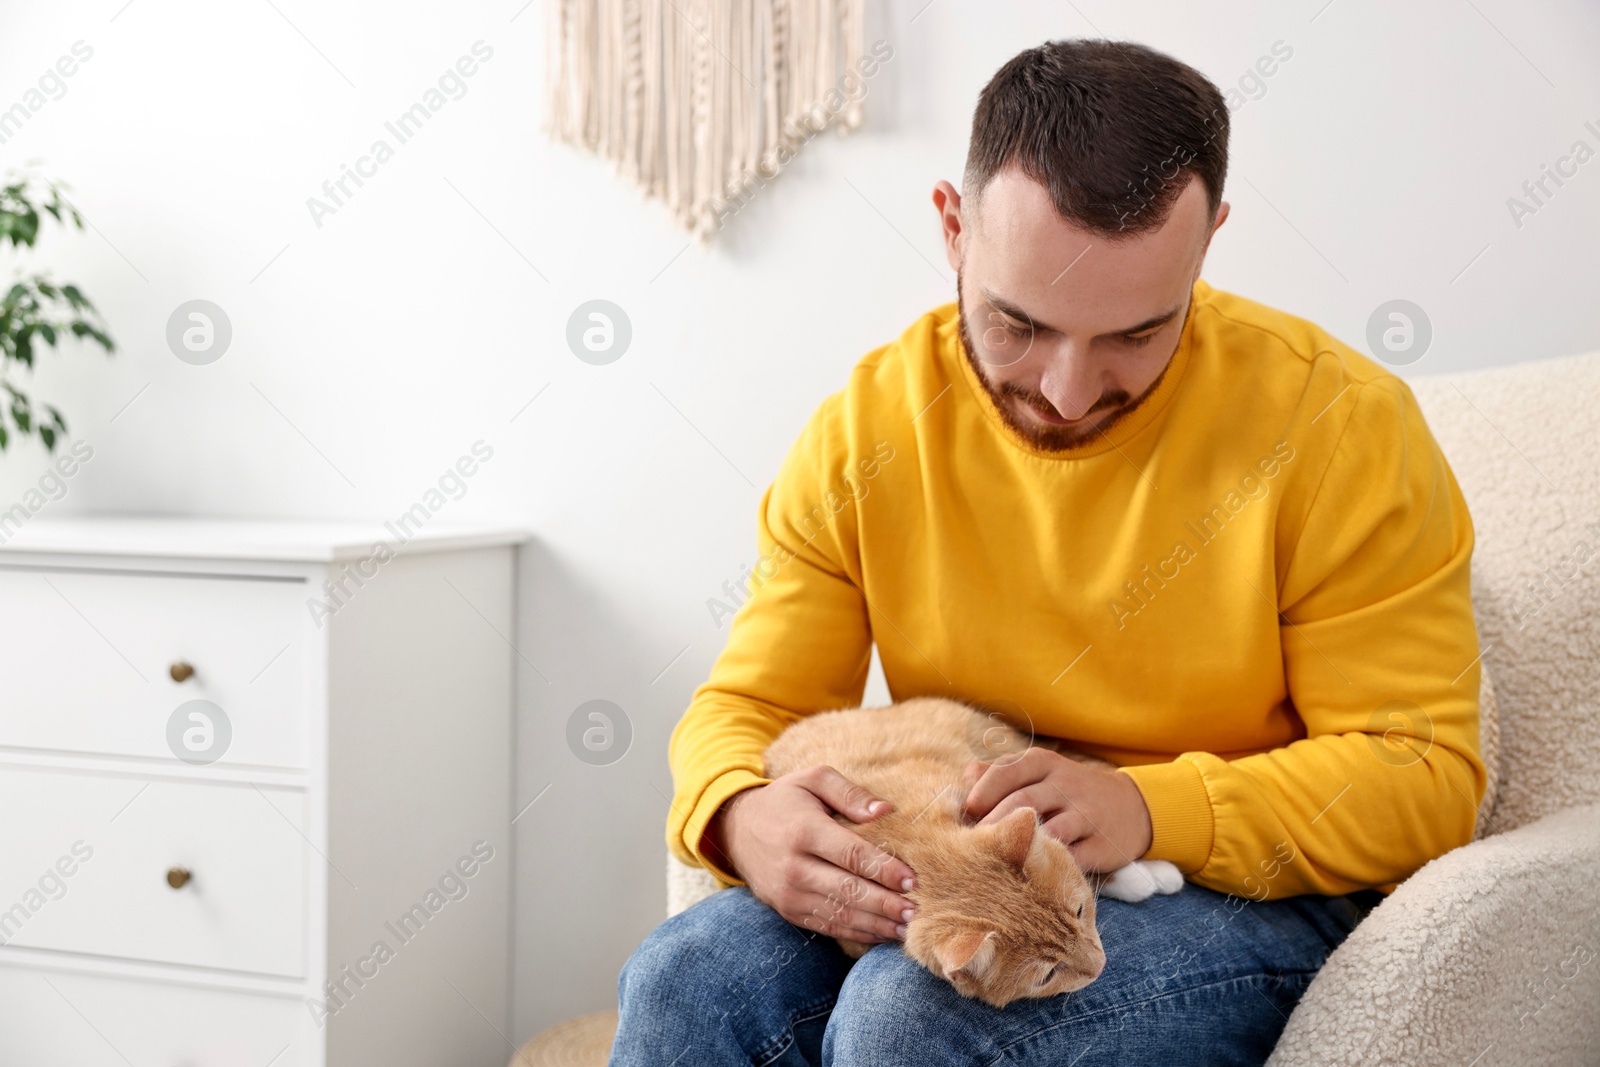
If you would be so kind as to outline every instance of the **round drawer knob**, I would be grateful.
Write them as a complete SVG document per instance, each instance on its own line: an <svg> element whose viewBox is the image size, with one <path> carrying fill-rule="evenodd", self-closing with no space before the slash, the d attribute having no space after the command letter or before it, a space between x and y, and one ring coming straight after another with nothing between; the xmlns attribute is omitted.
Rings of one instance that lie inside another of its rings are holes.
<svg viewBox="0 0 1600 1067"><path fill-rule="evenodd" d="M169 668L169 674L174 682L181 683L187 680L195 674L195 668L190 664L181 660L173 662Z"/></svg>
<svg viewBox="0 0 1600 1067"><path fill-rule="evenodd" d="M185 868L175 867L168 870L166 877L167 884L175 890L184 887L192 878L191 872Z"/></svg>

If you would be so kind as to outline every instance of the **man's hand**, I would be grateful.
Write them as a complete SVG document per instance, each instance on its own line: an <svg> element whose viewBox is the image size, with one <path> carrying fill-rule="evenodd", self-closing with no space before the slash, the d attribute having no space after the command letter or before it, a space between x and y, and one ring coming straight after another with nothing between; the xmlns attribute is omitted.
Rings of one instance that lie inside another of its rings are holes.
<svg viewBox="0 0 1600 1067"><path fill-rule="evenodd" d="M991 762L975 761L966 766L962 784L969 789L964 812L982 824L993 824L1020 807L1032 807L1039 811L1046 832L1067 844L1082 868L1090 872L1109 872L1139 859L1150 846L1152 830L1148 808L1133 779L1110 768L1076 762L1056 752L1036 746L1017 756L1007 756Z"/></svg>
<svg viewBox="0 0 1600 1067"><path fill-rule="evenodd" d="M719 851L754 894L793 924L830 936L867 943L904 939L904 926L916 906L899 894L915 886L910 867L831 818L835 811L858 823L865 823L891 810L892 806L825 765L791 773L764 785L741 791L722 804L707 827L703 848Z"/></svg>

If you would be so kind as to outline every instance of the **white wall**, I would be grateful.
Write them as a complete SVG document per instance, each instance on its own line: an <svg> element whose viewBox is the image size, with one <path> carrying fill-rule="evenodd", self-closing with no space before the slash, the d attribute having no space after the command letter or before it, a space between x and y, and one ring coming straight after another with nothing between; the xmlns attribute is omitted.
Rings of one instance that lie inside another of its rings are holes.
<svg viewBox="0 0 1600 1067"><path fill-rule="evenodd" d="M805 417L863 354L954 293L928 196L936 179L958 180L972 105L983 82L1014 52L1048 38L1103 33L1162 47L1230 86L1280 39L1294 54L1234 116L1231 214L1206 267L1210 282L1318 320L1359 347L1372 308L1396 296L1422 304L1436 328L1433 349L1406 374L1480 367L1600 348L1600 162L1590 162L1535 215L1514 226L1505 199L1600 124L1600 12L1583 0L1381 3L1376 0L1141 4L874 0L868 32L896 49L868 95L868 128L854 138L821 137L702 254L603 165L541 137L542 25L539 2L404 3L110 0L70 4L10 0L0 11L0 108L9 107L79 39L94 54L0 151L0 168L37 158L70 183L94 231L45 235L41 256L100 302L121 351L47 354L31 383L96 451L54 509L389 517L408 507L479 438L496 451L448 516L516 520L540 531L522 583L523 651L537 668L522 679L518 797L552 788L518 823L517 1038L568 1014L612 1004L618 967L663 911L662 829L671 787L664 754L669 731L724 640L704 602L753 558L755 504ZM344 208L315 227L305 203L480 38L494 57ZM564 745L566 716L595 696L619 702L636 728L632 751L609 768L580 765ZM570 310L595 296L622 304L635 326L632 350L608 368L579 363L562 340ZM178 362L163 341L168 314L197 296L220 303L234 323L233 347L210 367ZM46 459L34 444L0 458L0 508L37 480Z"/></svg>

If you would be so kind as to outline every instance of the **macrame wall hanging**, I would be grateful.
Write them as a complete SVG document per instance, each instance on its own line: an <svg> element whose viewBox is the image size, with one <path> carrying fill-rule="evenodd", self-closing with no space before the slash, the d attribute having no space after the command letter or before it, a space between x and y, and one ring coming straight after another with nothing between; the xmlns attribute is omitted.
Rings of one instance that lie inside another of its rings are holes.
<svg viewBox="0 0 1600 1067"><path fill-rule="evenodd" d="M865 80L876 67L864 55L864 0L545 0L548 48L544 130L553 139L594 152L639 186L645 197L662 201L677 223L704 243L758 188L773 179L813 135L830 126L847 133L862 125Z"/></svg>

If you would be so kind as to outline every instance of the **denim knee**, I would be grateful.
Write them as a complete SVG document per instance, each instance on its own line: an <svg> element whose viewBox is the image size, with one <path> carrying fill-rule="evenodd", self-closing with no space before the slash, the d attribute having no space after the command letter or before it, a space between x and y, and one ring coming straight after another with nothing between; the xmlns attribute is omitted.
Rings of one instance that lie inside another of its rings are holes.
<svg viewBox="0 0 1600 1067"><path fill-rule="evenodd" d="M681 1067L729 1067L754 1063L774 1067L803 1067L817 1063L826 1020L850 962L834 943L793 926L741 886L719 892L666 921L649 934L624 965L618 983L620 1018L611 1064L629 1066L678 1062Z"/></svg>
<svg viewBox="0 0 1600 1067"><path fill-rule="evenodd" d="M896 945L887 944L874 947L858 960L846 978L830 1020L824 1044L824 1063L835 1067L924 1067L928 1064L987 1062L997 1054L998 1010L958 994L949 983L926 970Z"/></svg>
<svg viewBox="0 0 1600 1067"><path fill-rule="evenodd" d="M654 1011L693 1012L697 1006L704 1008L712 999L705 992L720 985L727 961L723 958L731 947L726 931L704 921L691 909L665 920L647 935L625 962L618 978L619 1004Z"/></svg>

